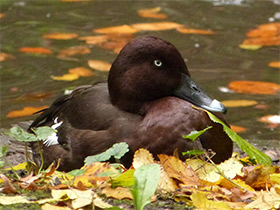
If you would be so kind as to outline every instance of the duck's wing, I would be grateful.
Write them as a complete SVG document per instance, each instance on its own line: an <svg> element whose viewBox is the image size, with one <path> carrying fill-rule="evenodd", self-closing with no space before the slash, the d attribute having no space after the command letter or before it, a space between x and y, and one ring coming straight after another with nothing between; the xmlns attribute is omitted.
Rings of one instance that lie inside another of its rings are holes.
<svg viewBox="0 0 280 210"><path fill-rule="evenodd" d="M41 113L32 123L29 127L28 130L29 132L33 128L44 126L50 126L54 124L55 123L54 121L59 114L66 108L68 103L74 98L82 92L91 87L93 86L91 85L86 85L88 86L83 86L79 87L72 92L72 93L68 95L64 95L60 97L53 102L49 108L45 109L33 114Z"/></svg>

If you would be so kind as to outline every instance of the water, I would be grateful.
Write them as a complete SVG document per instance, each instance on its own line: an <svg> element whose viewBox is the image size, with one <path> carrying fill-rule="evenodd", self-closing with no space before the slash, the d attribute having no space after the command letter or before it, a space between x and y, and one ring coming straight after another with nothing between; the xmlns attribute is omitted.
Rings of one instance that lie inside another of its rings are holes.
<svg viewBox="0 0 280 210"><path fill-rule="evenodd" d="M64 33L77 33L81 36L94 36L93 29L128 24L147 22L159 22L162 20L143 18L137 15L138 9L161 7L164 13L168 15L167 21L172 21L197 29L210 29L218 33L214 35L181 34L175 30L152 32L141 32L136 35L148 34L158 36L171 42L179 49L186 61L193 79L206 89L209 94L220 100L231 100L238 99L255 100L267 107L266 109L258 109L254 107L230 108L227 114L227 119L230 124L246 127L247 131L240 135L259 146L279 146L279 128L270 128L265 124L257 121L261 116L279 114L279 96L269 95L254 95L234 93L224 93L219 91L219 87L226 87L231 80L247 80L279 83L279 70L268 67L268 62L279 60L279 48L274 46L270 47L265 47L255 51L242 50L238 47L246 37L246 32L270 21L276 21L279 16L279 1L273 0L269 1L251 0L246 1L238 0L216 0L200 1L196 0L182 1L99 1L77 2L62 2L58 0L25 1L1 0L1 13L5 14L4 18L0 19L1 33L1 51L12 55L16 58L0 62L1 74L1 128L9 128L14 123L34 119L34 116L15 118L6 118L6 114L10 111L22 109L27 106L41 106L48 105L56 98L63 93L64 89L107 79L107 72L95 72L95 77L81 77L77 80L71 82L51 80L50 75L62 75L67 73L68 69L80 66L88 67L86 62L90 59L94 59L112 62L117 54L91 45L91 54L73 56L74 60L61 60L56 57L59 51L72 46L86 44L76 39L72 40L48 40L41 38L44 34L53 32ZM22 47L47 47L55 53L49 55L35 55L23 53L17 50ZM41 92L47 92L46 97L38 98L29 96Z"/></svg>

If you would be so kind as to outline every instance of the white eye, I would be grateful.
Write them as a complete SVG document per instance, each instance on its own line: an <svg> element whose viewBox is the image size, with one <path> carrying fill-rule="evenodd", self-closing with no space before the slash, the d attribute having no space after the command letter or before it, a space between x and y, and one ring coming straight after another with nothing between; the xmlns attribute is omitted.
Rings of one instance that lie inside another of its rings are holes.
<svg viewBox="0 0 280 210"><path fill-rule="evenodd" d="M154 64L158 67L161 67L162 66L162 62L159 60L154 60Z"/></svg>

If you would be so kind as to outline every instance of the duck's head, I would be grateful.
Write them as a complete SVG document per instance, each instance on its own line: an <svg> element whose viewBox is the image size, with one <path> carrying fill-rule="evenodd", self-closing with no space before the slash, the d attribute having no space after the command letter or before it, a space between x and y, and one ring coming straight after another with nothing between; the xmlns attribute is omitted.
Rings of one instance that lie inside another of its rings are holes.
<svg viewBox="0 0 280 210"><path fill-rule="evenodd" d="M141 36L134 39L123 48L113 63L109 73L108 84L109 92L112 104L123 110L139 114L145 105L158 99L169 96L173 96L178 97L204 109L215 112L226 112L226 107L221 103L215 99L213 99L206 94L191 78L186 65L179 51L170 43L156 37L150 36Z"/></svg>

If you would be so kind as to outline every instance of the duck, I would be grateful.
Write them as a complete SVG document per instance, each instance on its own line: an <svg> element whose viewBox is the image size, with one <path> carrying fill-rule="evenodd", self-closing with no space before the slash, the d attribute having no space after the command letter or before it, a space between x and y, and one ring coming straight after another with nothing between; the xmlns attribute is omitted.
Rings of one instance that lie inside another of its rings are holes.
<svg viewBox="0 0 280 210"><path fill-rule="evenodd" d="M147 149L156 158L158 154L172 155L177 154L178 158L185 160L188 156L181 153L192 150L212 150L214 155L211 159L216 163L220 163L231 157L233 149L233 142L223 130L222 126L210 120L205 110L210 111L220 119L227 124L224 115L227 109L221 102L211 97L198 85L192 79L182 56L174 45L158 37L147 35L143 35L135 38L126 44L117 56L110 69L107 81L78 87L70 94L61 96L52 103L49 108L42 110L40 114L29 127L29 131L42 126L49 126L58 131L39 144L31 144L34 162L40 165L41 161L39 150L43 151L44 167L60 161L59 170L68 171L82 167L87 156L100 154L119 142L126 142L130 150L120 160L122 164L129 167L132 163L134 152L141 148ZM193 131L200 131L210 126L213 126L194 141L182 137Z"/></svg>

